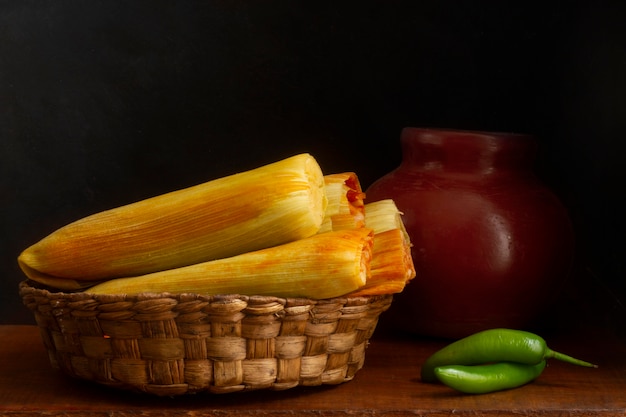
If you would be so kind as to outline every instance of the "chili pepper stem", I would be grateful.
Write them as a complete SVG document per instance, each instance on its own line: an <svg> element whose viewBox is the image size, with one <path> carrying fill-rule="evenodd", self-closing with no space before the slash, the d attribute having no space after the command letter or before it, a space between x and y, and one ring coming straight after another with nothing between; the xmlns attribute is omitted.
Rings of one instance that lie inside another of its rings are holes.
<svg viewBox="0 0 626 417"><path fill-rule="evenodd" d="M558 360L575 365L581 366L588 367L598 368L598 365L593 364L576 358L570 356L547 348L544 357L545 359L552 358Z"/></svg>

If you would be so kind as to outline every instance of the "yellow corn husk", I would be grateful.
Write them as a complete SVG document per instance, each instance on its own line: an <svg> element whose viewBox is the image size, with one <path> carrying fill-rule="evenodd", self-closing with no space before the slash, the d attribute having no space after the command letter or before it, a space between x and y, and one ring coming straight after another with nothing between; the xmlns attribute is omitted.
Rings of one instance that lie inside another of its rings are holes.
<svg viewBox="0 0 626 417"><path fill-rule="evenodd" d="M19 256L18 261L24 272L31 279L61 288L58 283L66 278L68 287L82 286L81 281L94 281L126 276L140 275L226 257L274 246L314 235L320 228L326 208L323 173L315 159L310 154L300 154L271 164L92 215L61 228L27 249Z"/></svg>
<svg viewBox="0 0 626 417"><path fill-rule="evenodd" d="M364 202L365 194L362 190L358 177L355 172L345 172L343 173L329 174L324 176L325 186L325 190L328 202L323 221L318 233L324 233L329 231L350 229L364 226Z"/></svg>
<svg viewBox="0 0 626 417"><path fill-rule="evenodd" d="M399 229L403 232L404 238L407 242L411 242L403 222L402 217L403 213L399 211L395 203L392 199L385 199L365 204L364 210L365 214L365 223L366 227L373 229L375 234L389 230Z"/></svg>
<svg viewBox="0 0 626 417"><path fill-rule="evenodd" d="M373 233L371 229L360 228L351 230L324 233L267 249L246 253L232 257L136 277L114 279L97 285L84 291L89 293L102 294L134 294L146 292L197 293L210 295L223 294L269 295L283 297L303 297L317 299L330 298L343 295L362 287L368 279L371 257Z"/></svg>
<svg viewBox="0 0 626 417"><path fill-rule="evenodd" d="M370 277L364 286L350 295L355 296L362 296L398 293L402 291L408 282L416 276L416 271L412 260L410 239L401 218L401 213L391 199L365 204L365 219L366 227L374 230L374 240L372 258L370 269Z"/></svg>

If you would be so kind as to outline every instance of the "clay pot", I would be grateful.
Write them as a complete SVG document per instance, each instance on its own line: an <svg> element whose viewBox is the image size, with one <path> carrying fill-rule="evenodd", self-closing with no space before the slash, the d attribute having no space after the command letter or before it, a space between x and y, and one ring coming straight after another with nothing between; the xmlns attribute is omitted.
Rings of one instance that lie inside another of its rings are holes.
<svg viewBox="0 0 626 417"><path fill-rule="evenodd" d="M532 167L537 147L534 137L516 134L409 128L402 130L401 139L403 156L400 166L371 185L366 191L368 202L392 197L403 214L405 225L413 243L412 254L417 272L416 278L396 298L387 316L400 329L421 335L451 338L462 337L477 331L497 327L524 328L539 316L554 298L571 268L574 248L574 237L567 211L554 194L534 175Z"/></svg>

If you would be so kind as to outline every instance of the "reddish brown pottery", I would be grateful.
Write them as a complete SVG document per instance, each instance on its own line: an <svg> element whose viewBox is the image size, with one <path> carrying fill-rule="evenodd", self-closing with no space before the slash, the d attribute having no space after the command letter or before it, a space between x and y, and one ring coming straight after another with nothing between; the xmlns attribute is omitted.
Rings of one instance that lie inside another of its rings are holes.
<svg viewBox="0 0 626 417"><path fill-rule="evenodd" d="M418 276L396 298L387 316L401 328L416 334L457 339L483 329L498 327L523 328L531 324L554 298L570 269L573 257L573 233L567 211L554 194L534 175L532 167L538 145L532 136L515 134L414 128L408 127L401 132L402 160L400 166L371 185L366 192L368 202L392 197L404 215L404 221L413 244L412 252Z"/></svg>

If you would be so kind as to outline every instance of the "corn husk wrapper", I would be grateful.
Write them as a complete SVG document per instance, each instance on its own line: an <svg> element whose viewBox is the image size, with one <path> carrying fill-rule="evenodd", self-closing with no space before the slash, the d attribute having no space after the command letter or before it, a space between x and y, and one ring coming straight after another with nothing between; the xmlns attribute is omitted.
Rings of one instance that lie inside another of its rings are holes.
<svg viewBox="0 0 626 417"><path fill-rule="evenodd" d="M374 241L372 259L370 267L371 273L370 277L364 286L350 295L355 296L362 296L399 293L403 291L405 287L416 275L415 267L412 259L410 239L401 218L402 214L398 209L393 200L388 199L365 204L365 226L374 230Z"/></svg>
<svg viewBox="0 0 626 417"><path fill-rule="evenodd" d="M317 233L323 220L327 202L325 194L323 174L315 159L309 154L301 154L254 169L95 214L61 228L25 250L18 258L19 265L29 278L62 289L76 289L85 287L84 281L98 281L119 277L140 275L232 256L278 245L308 237Z"/></svg>
<svg viewBox="0 0 626 417"><path fill-rule="evenodd" d="M322 233L335 230L341 230L357 228L365 226L365 219L364 204L365 194L362 189L357 175L353 172L343 172L345 173L328 174L324 176L325 186L325 191L328 202L323 221L318 233Z"/></svg>
<svg viewBox="0 0 626 417"><path fill-rule="evenodd" d="M84 291L99 294L132 294L148 292L195 293L212 295L232 293L254 295L268 295L282 297L300 297L318 299L337 297L356 290L366 284L370 271L370 263L372 255L373 230L365 228L324 233L267 249L246 253L232 257L136 277L120 278L104 282Z"/></svg>

